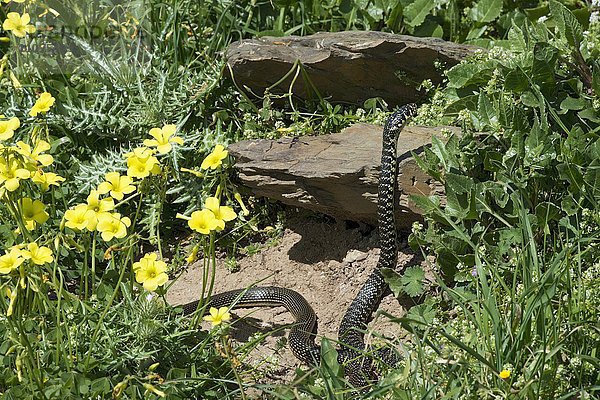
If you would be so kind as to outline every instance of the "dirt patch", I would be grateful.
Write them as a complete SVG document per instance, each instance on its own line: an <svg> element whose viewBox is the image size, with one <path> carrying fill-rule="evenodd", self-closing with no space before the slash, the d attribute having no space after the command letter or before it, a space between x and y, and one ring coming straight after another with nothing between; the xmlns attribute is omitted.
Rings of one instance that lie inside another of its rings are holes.
<svg viewBox="0 0 600 400"><path fill-rule="evenodd" d="M336 340L338 328L343 315L358 291L377 264L379 253L377 232L363 225L350 227L346 224L307 218L291 218L279 243L256 254L238 259L239 271L234 273L229 272L222 261L216 273L215 293L259 284L285 287L301 293L312 306L318 317L318 337L324 336ZM246 341L253 333L272 333L253 351L245 362L260 366L260 371L271 383L289 381L294 375L295 368L303 364L293 356L288 347L283 345L281 338L287 334L286 325L294 322L292 317L283 307L235 310L235 314L245 319L235 320L233 334L238 341ZM170 289L167 299L172 304L183 304L197 299L201 277L201 263L189 268ZM369 327L381 335L392 338L402 335L397 324L390 321L380 313L384 311L395 316L402 316L406 310L390 295L384 299L374 320ZM398 269L420 262L406 245L406 236L399 235L399 249Z"/></svg>

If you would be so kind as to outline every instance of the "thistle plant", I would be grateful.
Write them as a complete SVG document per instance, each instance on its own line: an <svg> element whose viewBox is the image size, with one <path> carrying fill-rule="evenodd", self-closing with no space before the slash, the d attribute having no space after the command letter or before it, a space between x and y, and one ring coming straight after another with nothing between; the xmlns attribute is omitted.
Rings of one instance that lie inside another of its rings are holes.
<svg viewBox="0 0 600 400"><path fill-rule="evenodd" d="M154 292L163 297L166 292L170 268L163 255L160 238L156 250L137 255L144 238L138 228L144 197L160 188L164 192L168 179L175 179L169 153L182 144L176 125L168 124L150 130L142 145L124 154L118 170L108 172L89 191L84 201L68 206L61 187L66 180L55 171L55 158L50 154L52 135L47 121L55 106L55 99L49 92L43 92L28 112L20 113L31 117L23 122L17 117L3 117L0 121L0 195L2 199L1 216L8 216L1 222L10 229L11 236L0 257L0 312L8 330L0 329L10 343L13 363L20 381L25 382L30 393L42 392L49 377L44 361L36 353L48 345L31 339L29 321L44 321L47 315L53 323L45 322L40 325L40 334L47 335L49 330L66 339L67 346L53 346L53 360L68 369L76 368L88 375L95 367L93 355L102 337L102 327L123 297L132 293ZM208 172L187 170L216 184L216 193L205 200L203 210L194 212L187 224L203 234L200 240L204 253L206 279L202 282L203 297L209 295L214 283L216 233L225 230L225 223L237 217L231 206L222 205L226 200L235 201L236 193L227 176L227 151L218 146L207 158ZM90 312L101 295L103 299L93 326L81 325L82 332L86 332L87 351L82 351L72 332L71 316L64 309L64 303ZM136 391L134 383L159 396L163 393L157 386L160 382L155 379L131 379L116 389L117 394L127 390ZM228 310L218 310L212 323L216 326L228 319ZM0 392L7 389L0 383Z"/></svg>

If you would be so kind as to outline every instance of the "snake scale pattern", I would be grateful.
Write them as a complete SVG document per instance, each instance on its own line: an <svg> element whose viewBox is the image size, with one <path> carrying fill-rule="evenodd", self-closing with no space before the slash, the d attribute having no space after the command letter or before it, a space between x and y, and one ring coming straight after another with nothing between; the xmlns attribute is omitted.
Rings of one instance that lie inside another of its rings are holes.
<svg viewBox="0 0 600 400"><path fill-rule="evenodd" d="M397 183L397 140L408 119L414 115L418 106L414 104L407 104L391 115L386 122L383 132L383 142L378 192L378 212L380 243L381 251L377 266L352 302L342 320L339 331L340 342L343 346L338 352L338 362L346 364L345 370L353 386L362 386L375 377L369 357L361 357L365 350L364 333L386 290L387 286L380 271L381 268L395 268L397 260L397 249L394 210L395 210L395 190ZM252 288L234 290L213 295L208 304L212 307L226 307L239 308L284 306L294 317L296 322L292 325L288 338L289 345L294 355L300 360L309 365L319 365L321 348L315 344L317 321L315 312L303 296L293 290L280 287L250 287ZM190 314L196 311L199 301L194 301L183 306L184 314Z"/></svg>

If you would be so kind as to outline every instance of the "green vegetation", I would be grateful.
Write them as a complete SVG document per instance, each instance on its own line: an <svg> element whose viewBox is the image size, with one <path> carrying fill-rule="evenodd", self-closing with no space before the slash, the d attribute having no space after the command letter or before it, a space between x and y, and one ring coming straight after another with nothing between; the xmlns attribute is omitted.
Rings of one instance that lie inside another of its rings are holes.
<svg viewBox="0 0 600 400"><path fill-rule="evenodd" d="M397 324L409 334L397 347L404 361L393 368L382 366L382 380L359 394L365 398L588 399L600 395L600 228L600 98L600 4L579 1L423 0L375 1L190 1L11 1L0 6L3 29L0 34L0 239L0 395L6 399L101 398L245 398L251 385L273 398L356 398L331 350L316 370L300 371L291 385L253 385L249 377L258 372L243 362L246 354L259 340L231 347L227 324L217 324L209 332L197 329L199 317L186 318L165 303L166 274L175 279L186 262L204 259L204 279L199 284L199 298L211 292L218 247L234 253L251 234L270 240L279 229L260 230L278 218L266 208L248 210L232 179L231 160L219 145L254 137L272 138L337 131L356 121L382 121L388 110L379 98L360 105L331 104L323 99L303 102L285 93L289 108L277 108L274 94L255 99L230 80L222 55L226 45L241 38L361 29L372 29L477 44L487 48L446 72L447 81L438 89L424 82L430 96L417 117L417 123L461 125L462 135L436 139L418 158L420 166L446 188L446 199L414 197L426 214L426 225L415 224L409 241L415 250L434 257L435 282L424 283L424 272L414 266L400 275L386 271L394 294L421 298Z"/></svg>

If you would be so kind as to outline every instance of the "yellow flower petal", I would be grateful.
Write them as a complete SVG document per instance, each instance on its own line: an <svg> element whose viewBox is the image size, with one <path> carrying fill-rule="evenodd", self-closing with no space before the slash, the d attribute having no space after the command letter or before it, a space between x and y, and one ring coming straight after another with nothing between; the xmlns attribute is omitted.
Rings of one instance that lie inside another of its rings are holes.
<svg viewBox="0 0 600 400"><path fill-rule="evenodd" d="M508 379L510 377L511 373L511 371L505 369L501 371L498 376L502 379Z"/></svg>
<svg viewBox="0 0 600 400"><path fill-rule="evenodd" d="M163 285L168 281L168 277L165 271L167 266L165 262L161 260L157 260L157 255L154 253L149 253L137 262L133 264L133 268L136 275L136 281L142 284L145 289L149 291L155 291L158 287Z"/></svg>
<svg viewBox="0 0 600 400"><path fill-rule="evenodd" d="M16 117L14 117L9 120L5 121L0 121L0 141L10 140L14 135L15 130L19 128L20 124L20 120Z"/></svg>
<svg viewBox="0 0 600 400"><path fill-rule="evenodd" d="M29 198L22 198L21 201L21 207L23 219L26 224L28 230L33 230L37 224L42 224L48 220L49 214L43 210L45 210L45 205L41 201L37 200L33 200Z"/></svg>
<svg viewBox="0 0 600 400"><path fill-rule="evenodd" d="M191 215L191 219L187 221L190 228L202 234L209 234L211 230L216 229L218 222L215 218L213 213L210 210L204 209L200 211L194 211Z"/></svg>
<svg viewBox="0 0 600 400"><path fill-rule="evenodd" d="M36 117L40 113L44 113L48 112L54 103L55 99L50 93L44 91L36 101L36 102L32 108L29 113L31 116Z"/></svg>
<svg viewBox="0 0 600 400"><path fill-rule="evenodd" d="M222 160L226 158L229 152L223 146L219 144L220 145L216 145L212 152L204 159L201 165L201 169L215 169L222 165Z"/></svg>
<svg viewBox="0 0 600 400"><path fill-rule="evenodd" d="M38 265L42 265L46 263L50 263L54 260L53 258L52 251L50 248L43 246L39 246L34 242L27 245L27 250L22 251L23 258L31 260L34 264Z"/></svg>
<svg viewBox="0 0 600 400"><path fill-rule="evenodd" d="M22 251L15 247L12 247L6 254L0 257L0 274L7 274L16 269L23 263L24 259L22 253Z"/></svg>
<svg viewBox="0 0 600 400"><path fill-rule="evenodd" d="M222 323L231 319L231 315L228 311L228 307L221 307L218 309L212 306L209 311L210 315L204 317L203 319L207 321L211 322L212 326L216 326Z"/></svg>

